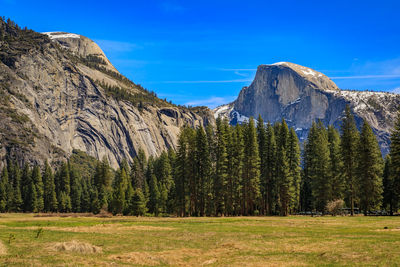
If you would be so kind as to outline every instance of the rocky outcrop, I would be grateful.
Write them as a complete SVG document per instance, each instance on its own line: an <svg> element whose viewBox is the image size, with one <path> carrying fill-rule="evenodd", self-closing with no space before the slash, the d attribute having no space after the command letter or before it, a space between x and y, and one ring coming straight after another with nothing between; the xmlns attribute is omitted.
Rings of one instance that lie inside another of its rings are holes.
<svg viewBox="0 0 400 267"><path fill-rule="evenodd" d="M176 106L159 99L153 94L134 84L117 72L98 46L88 38L79 35L66 33L49 33L41 34L30 31L15 30L16 33L0 39L0 92L4 103L0 111L0 161L4 160L6 152L26 161L36 160L42 163L46 158L52 162L64 159L70 155L73 149L79 149L99 159L106 157L115 168L122 159L131 161L140 148L148 155L157 155L168 148L176 148L180 127L186 124L193 126L203 125L214 122L212 112L206 108L202 108L194 110Z"/></svg>
<svg viewBox="0 0 400 267"><path fill-rule="evenodd" d="M349 103L359 127L364 119L370 124L377 135L384 155L388 152L390 132L393 126L396 115L396 110L400 102L400 95L385 92L351 91L340 90L327 76L309 68L286 62L281 62L276 64L259 66L254 80L249 87L244 87L236 100L232 103L219 107L214 110L216 117L221 116L228 117L232 124L240 123L247 120L251 116L256 117L260 114L265 121L276 122L283 118L294 128L301 139L305 139L313 121L320 120L327 125L331 124L339 128L345 106Z"/></svg>

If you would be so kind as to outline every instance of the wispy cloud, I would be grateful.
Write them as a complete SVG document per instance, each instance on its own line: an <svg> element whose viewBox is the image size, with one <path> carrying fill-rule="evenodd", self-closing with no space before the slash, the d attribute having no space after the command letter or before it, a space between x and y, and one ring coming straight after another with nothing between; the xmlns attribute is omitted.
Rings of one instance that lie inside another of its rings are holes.
<svg viewBox="0 0 400 267"><path fill-rule="evenodd" d="M210 108L214 108L218 106L232 102L236 98L235 96L217 97L214 96L206 99L201 99L195 100L185 103L186 105L195 106L207 106Z"/></svg>
<svg viewBox="0 0 400 267"><path fill-rule="evenodd" d="M96 43L100 46L102 50L109 52L129 52L133 50L139 49L142 47L134 43L124 42L120 41L108 40L95 40Z"/></svg>
<svg viewBox="0 0 400 267"><path fill-rule="evenodd" d="M180 13L186 10L186 8L179 4L174 2L166 1L167 2L163 2L160 7L161 7L162 10L167 13Z"/></svg>
<svg viewBox="0 0 400 267"><path fill-rule="evenodd" d="M390 92L400 94L400 87L398 87L394 89Z"/></svg>
<svg viewBox="0 0 400 267"><path fill-rule="evenodd" d="M211 83L239 83L250 82L253 80L251 79L235 79L231 80L204 80L186 81L162 81L158 83L173 84L192 84Z"/></svg>
<svg viewBox="0 0 400 267"><path fill-rule="evenodd" d="M389 75L363 75L347 76L343 76L329 77L332 79L385 79L396 78L400 78L400 74L391 74L393 75L387 74Z"/></svg>

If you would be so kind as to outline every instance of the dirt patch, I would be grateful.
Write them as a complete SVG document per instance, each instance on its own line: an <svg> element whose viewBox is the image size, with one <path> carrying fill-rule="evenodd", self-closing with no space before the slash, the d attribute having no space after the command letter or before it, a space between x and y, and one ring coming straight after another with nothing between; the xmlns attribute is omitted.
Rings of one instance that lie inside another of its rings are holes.
<svg viewBox="0 0 400 267"><path fill-rule="evenodd" d="M115 260L134 265L153 266L162 264L167 265L182 266L186 266L190 263L189 258L192 258L200 256L202 252L200 249L189 249L183 248L185 249L163 251L161 252L131 252L119 255L114 255L110 256L110 259Z"/></svg>
<svg viewBox="0 0 400 267"><path fill-rule="evenodd" d="M84 254L91 253L100 253L102 252L102 248L97 246L92 245L88 243L76 241L77 240L72 240L74 241L65 242L61 242L55 243L50 246L51 249L57 251L64 251L69 252L86 253Z"/></svg>
<svg viewBox="0 0 400 267"><path fill-rule="evenodd" d="M7 249L5 245L0 241L0 257L2 255L6 255L7 253Z"/></svg>

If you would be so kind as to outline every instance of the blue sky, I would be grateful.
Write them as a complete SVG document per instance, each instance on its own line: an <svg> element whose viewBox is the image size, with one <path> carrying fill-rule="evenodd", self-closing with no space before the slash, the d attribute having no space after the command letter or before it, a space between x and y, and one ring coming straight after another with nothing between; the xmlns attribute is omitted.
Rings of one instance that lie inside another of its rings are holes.
<svg viewBox="0 0 400 267"><path fill-rule="evenodd" d="M119 71L137 83L178 104L217 106L235 99L242 87L250 84L258 65L284 61L294 62L321 71L333 79L340 88L347 89L391 91L396 90L400 93L400 1L305 1L232 1L182 1L176 0L156 1L38 1L0 0L0 15L9 17L20 25L40 32L63 31L82 34L96 41Z"/></svg>

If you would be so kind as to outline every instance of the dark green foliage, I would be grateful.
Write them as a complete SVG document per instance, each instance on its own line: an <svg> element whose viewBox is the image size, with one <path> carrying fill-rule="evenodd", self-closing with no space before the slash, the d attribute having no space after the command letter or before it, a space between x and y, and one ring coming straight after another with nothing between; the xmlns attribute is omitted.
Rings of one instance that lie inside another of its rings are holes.
<svg viewBox="0 0 400 267"><path fill-rule="evenodd" d="M359 140L357 172L360 204L360 208L363 210L365 215L372 210L380 208L382 201L382 180L383 162L381 153L378 142L371 128L368 123L364 121Z"/></svg>
<svg viewBox="0 0 400 267"><path fill-rule="evenodd" d="M300 145L294 129L290 129L284 120L274 125L264 123L259 116L256 128L253 118L241 125L230 126L226 120L218 119L215 129L211 125L205 129L199 125L196 129L183 127L179 136L177 151L162 152L159 156L147 159L143 150L139 150L130 165L124 159L115 173L105 157L101 162L75 150L68 162L59 164L54 176L50 165L46 162L41 173L39 165L30 166L26 163L22 169L16 162L9 160L0 173L0 212L89 212L98 213L103 210L108 210L114 214L145 216L147 211L150 215L203 216L279 215L285 216L303 211L309 211L326 213L328 203L343 202L342 198L346 198L348 208L353 202L355 207L360 208L366 213L379 208L383 198L383 207L393 214L397 212L399 197L400 180L397 176L400 160L400 121L392 136L392 152L386 159L384 168L376 138L368 125L364 124L360 138L348 110L342 128L342 136L331 126L327 129L321 122L313 123L307 140L304 145L303 166L300 165ZM355 169L350 172L349 165L343 161L349 158L347 153L354 155L352 159ZM354 176L348 180L349 173ZM357 141L354 147L354 137Z"/></svg>
<svg viewBox="0 0 400 267"><path fill-rule="evenodd" d="M146 203L145 198L140 188L139 188L134 191L131 201L131 208L130 206L131 215L137 216L141 216L145 215L147 209L146 208Z"/></svg>
<svg viewBox="0 0 400 267"><path fill-rule="evenodd" d="M330 190L332 194L332 199L335 200L339 199L343 199L344 195L344 191L345 189L342 171L343 167L343 163L341 158L340 149L340 134L333 126L329 126L328 129L329 152L330 160L331 188Z"/></svg>
<svg viewBox="0 0 400 267"><path fill-rule="evenodd" d="M44 211L48 212L52 212L57 211L58 207L58 203L57 198L53 172L47 161L46 160L45 167L43 176L44 188Z"/></svg>
<svg viewBox="0 0 400 267"><path fill-rule="evenodd" d="M394 127L391 137L391 142L390 159L391 161L389 165L389 176L387 185L386 189L387 198L393 200L392 209L397 208L400 202L400 109L397 115L397 120Z"/></svg>
<svg viewBox="0 0 400 267"><path fill-rule="evenodd" d="M258 203L260 196L260 161L258 151L257 135L255 127L253 118L250 118L249 123L244 126L244 157L242 178L243 206L243 215L254 215L258 207Z"/></svg>
<svg viewBox="0 0 400 267"><path fill-rule="evenodd" d="M354 213L354 208L356 200L356 194L357 190L356 185L357 154L357 149L359 137L359 133L356 126L353 115L351 113L350 108L347 104L345 111L345 116L343 119L341 127L341 155L343 163L343 172L345 183L347 186L345 192L346 199L347 201L347 205L350 206L352 216Z"/></svg>
<svg viewBox="0 0 400 267"><path fill-rule="evenodd" d="M382 205L384 209L389 211L390 215L393 215L394 211L396 211L398 206L397 198L396 193L394 186L394 181L393 179L394 177L391 172L392 167L392 163L390 155L386 155L385 162L383 174L383 205Z"/></svg>

